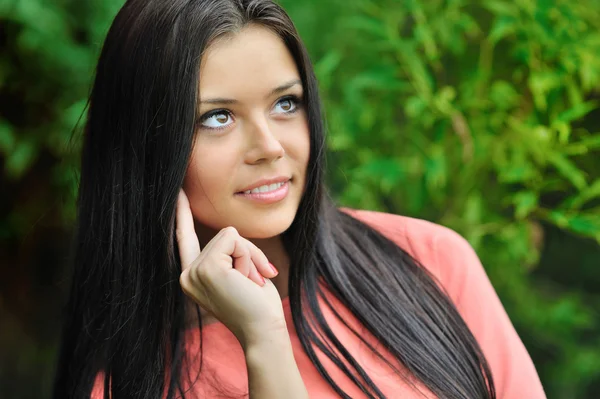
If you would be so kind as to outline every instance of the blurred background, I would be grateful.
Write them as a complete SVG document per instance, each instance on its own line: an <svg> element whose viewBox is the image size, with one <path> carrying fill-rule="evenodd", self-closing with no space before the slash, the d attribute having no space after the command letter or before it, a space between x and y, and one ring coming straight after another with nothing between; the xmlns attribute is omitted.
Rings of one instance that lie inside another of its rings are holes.
<svg viewBox="0 0 600 399"><path fill-rule="evenodd" d="M498 293L534 361L549 399L598 398L600 379L600 0L283 0L282 4L294 19L315 64L326 108L329 131L329 184L337 200L345 206L386 211L427 219L453 228L466 237L478 252ZM48 398L50 392L61 316L69 275L69 245L74 221L82 116L103 37L124 0L0 0L0 393L1 398Z"/></svg>

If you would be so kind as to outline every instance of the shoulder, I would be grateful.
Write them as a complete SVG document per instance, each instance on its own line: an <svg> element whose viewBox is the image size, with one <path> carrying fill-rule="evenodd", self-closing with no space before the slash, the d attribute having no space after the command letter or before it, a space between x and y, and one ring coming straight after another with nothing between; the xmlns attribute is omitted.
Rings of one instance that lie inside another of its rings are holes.
<svg viewBox="0 0 600 399"><path fill-rule="evenodd" d="M342 211L370 226L395 243L410 255L433 275L454 301L458 303L466 280L471 276L476 275L482 277L486 275L475 252L467 240L452 229L426 220L382 212L341 208Z"/></svg>
<svg viewBox="0 0 600 399"><path fill-rule="evenodd" d="M368 225L382 234L397 244L419 261L431 260L437 262L437 255L440 249L448 250L449 248L467 252L472 249L469 244L461 235L449 228L426 220L382 212L344 208L340 210Z"/></svg>
<svg viewBox="0 0 600 399"><path fill-rule="evenodd" d="M478 342L491 368L498 398L536 398L541 399L546 397L531 358L515 330L478 257L467 240L451 229L428 221L402 216L377 212L346 209L341 210L374 228L401 247L430 272L455 305L458 311Z"/></svg>

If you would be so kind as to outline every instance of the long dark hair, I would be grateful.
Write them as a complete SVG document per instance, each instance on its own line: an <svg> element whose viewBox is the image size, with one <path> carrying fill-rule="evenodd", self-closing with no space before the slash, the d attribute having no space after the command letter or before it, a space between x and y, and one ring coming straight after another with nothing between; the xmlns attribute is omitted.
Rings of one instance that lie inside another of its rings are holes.
<svg viewBox="0 0 600 399"><path fill-rule="evenodd" d="M98 64L89 107L83 147L74 254L74 272L64 328L54 392L56 398L89 396L96 375L103 371L105 397L120 398L151 398L184 394L180 380L184 363L186 299L179 285L180 265L174 235L176 201L190 157L195 125L200 60L205 49L220 35L237 32L251 22L271 29L280 36L296 61L304 87L311 142L306 190L292 226L282 236L290 258L289 297L295 328L305 351L323 377L341 397L349 397L328 374L313 349L313 342L370 398L385 396L330 330L316 299L323 296L318 282L321 278L330 290L384 346L421 382L440 398L496 398L491 372L478 344L448 297L440 290L432 277L408 253L372 228L335 208L323 185L325 138L316 78L306 50L286 12L270 0L128 0L117 15L109 31ZM309 313L317 325L308 322Z"/></svg>

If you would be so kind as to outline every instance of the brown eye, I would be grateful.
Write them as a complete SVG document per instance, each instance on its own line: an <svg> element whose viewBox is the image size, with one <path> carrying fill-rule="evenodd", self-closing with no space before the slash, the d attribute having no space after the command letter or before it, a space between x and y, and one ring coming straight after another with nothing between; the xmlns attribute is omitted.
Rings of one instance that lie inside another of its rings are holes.
<svg viewBox="0 0 600 399"><path fill-rule="evenodd" d="M279 100L275 106L274 111L275 113L284 114L290 114L296 111L298 107L298 103L294 98L288 97L280 100Z"/></svg>
<svg viewBox="0 0 600 399"><path fill-rule="evenodd" d="M288 111L292 108L292 104L290 100L282 100L284 101L280 102L281 106L282 109L287 112Z"/></svg>
<svg viewBox="0 0 600 399"><path fill-rule="evenodd" d="M202 127L209 129L216 129L223 128L229 126L232 122L232 118L231 114L227 111L223 110L219 110L209 113L201 119L201 123Z"/></svg>

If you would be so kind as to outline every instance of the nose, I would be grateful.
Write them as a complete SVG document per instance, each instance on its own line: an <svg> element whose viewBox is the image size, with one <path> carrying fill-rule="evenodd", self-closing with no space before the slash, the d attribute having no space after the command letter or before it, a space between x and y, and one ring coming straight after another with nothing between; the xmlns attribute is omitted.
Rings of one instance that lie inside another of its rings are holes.
<svg viewBox="0 0 600 399"><path fill-rule="evenodd" d="M249 136L249 149L246 154L246 163L253 164L264 162L272 162L283 157L285 153L284 149L274 131L270 127L267 119L263 117L258 120L251 122L247 133Z"/></svg>

